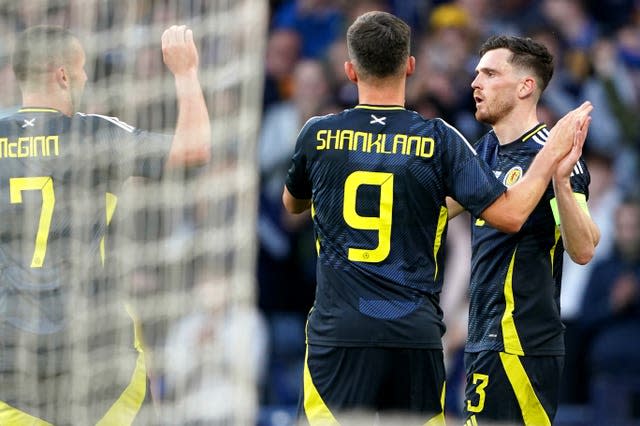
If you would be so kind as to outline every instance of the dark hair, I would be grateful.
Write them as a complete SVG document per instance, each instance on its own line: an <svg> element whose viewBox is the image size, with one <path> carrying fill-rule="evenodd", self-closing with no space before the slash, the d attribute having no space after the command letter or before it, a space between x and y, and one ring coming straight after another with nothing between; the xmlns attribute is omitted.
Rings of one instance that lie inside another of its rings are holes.
<svg viewBox="0 0 640 426"><path fill-rule="evenodd" d="M350 57L359 73L365 77L369 76L379 78L388 77L403 72L403 67L409 55L411 32L410 27L403 21L390 13L378 11L372 11L359 16L349 28L347 32L347 44Z"/></svg>
<svg viewBox="0 0 640 426"><path fill-rule="evenodd" d="M73 40L77 40L73 34L64 28L57 26L47 26L43 25L28 28L17 37L12 58L13 70L17 80L20 82L28 81L32 75L44 73L54 67L66 64L70 60L73 49Z"/></svg>
<svg viewBox="0 0 640 426"><path fill-rule="evenodd" d="M528 38L513 36L500 35L490 37L480 48L479 53L482 55L489 51L502 48L509 50L512 54L509 62L517 67L529 70L535 75L541 92L544 91L552 77L554 69L553 56L543 44Z"/></svg>

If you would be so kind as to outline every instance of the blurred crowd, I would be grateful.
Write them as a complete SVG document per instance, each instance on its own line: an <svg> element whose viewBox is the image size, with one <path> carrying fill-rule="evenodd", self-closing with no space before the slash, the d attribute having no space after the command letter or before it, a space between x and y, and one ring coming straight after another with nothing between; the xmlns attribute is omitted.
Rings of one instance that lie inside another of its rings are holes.
<svg viewBox="0 0 640 426"><path fill-rule="evenodd" d="M594 258L587 266L578 266L565 256L562 290L562 313L566 326L567 361L557 424L606 424L617 419L640 421L640 223L640 184L637 158L640 151L640 18L639 0L311 0L272 0L266 56L262 127L258 146L261 180L258 235L260 243L258 268L259 304L270 326L272 343L270 368L263 398L265 405L296 404L299 382L295 382L304 356L304 318L312 303L314 284L314 244L309 216L294 217L285 213L281 205L282 186L299 129L310 117L339 111L357 104L356 86L346 78L342 65L347 58L345 31L355 17L369 10L386 10L399 16L412 26L412 53L416 58L416 72L407 80L407 106L427 117L441 117L459 129L472 143L489 129L474 119L475 108L470 87L481 43L494 33L528 36L544 43L554 55L555 73L539 104L539 118L550 125L585 99L594 103L593 120L584 153L591 175L589 209L603 235ZM441 300L448 329L444 337L448 373L447 410L452 417L459 417L463 396L464 369L462 359L467 319L467 293L470 250L468 219L457 218L449 223L447 272Z"/></svg>
<svg viewBox="0 0 640 426"><path fill-rule="evenodd" d="M138 292L150 295L163 279L188 280L198 312L179 323L157 326L169 335L154 338L152 326L147 339L178 348L165 355L172 366L161 380L153 380L155 395L162 399L201 383L187 405L202 408L202 401L231 392L225 381L207 384L197 366L212 356L218 365L229 366L237 354L216 351L232 344L239 328L250 326L255 370L251 375L260 383L259 425L290 425L298 401L305 347L304 320L313 302L315 287L315 246L309 214L294 216L285 213L281 201L283 184L299 128L312 116L335 112L357 105L356 86L347 80L342 67L347 58L345 30L358 15L370 10L386 10L399 16L411 25L417 68L407 84L407 106L427 117L441 117L459 129L472 143L489 129L475 120L471 87L480 44L493 34L527 35L544 43L555 56L555 74L540 103L539 119L549 124L586 99L596 107L584 153L591 175L589 209L603 235L593 260L584 267L565 259L561 299L567 349L561 404L556 423L563 425L614 424L615 416L640 423L640 183L638 167L640 148L640 11L640 0L270 0L268 34L266 44L260 134L256 142L260 183L257 228L258 239L256 277L258 313L226 309L224 295L233 283L198 266L206 262L196 256L196 273L187 274L171 264L139 269L132 278ZM120 97L96 96L88 99L85 110L117 116L143 129L160 130L176 120L174 99L160 97L159 82L164 70L159 52L159 29L167 23L198 20L223 3L210 0L141 0L127 8L128 0L94 0L94 20L78 19L74 12L85 0L33 0L22 2L0 1L0 114L15 110L19 99L8 57L14 32L32 24L46 22L68 26L103 49L88 65L93 88L117 86L121 75L135 74L134 85L125 86L121 96L136 88L136 108L128 108ZM451 417L459 417L463 396L464 370L462 360L467 321L467 293L470 255L469 226L464 216L449 222L448 257L442 301L447 331L444 338L448 375L446 408ZM192 237L202 231L203 216L229 214L223 207L191 205L171 212L142 211L140 221L157 227L133 227L141 235L130 235L131 240L165 239L178 258L187 251ZM198 38L203 67L235 52L221 47L220 38ZM229 96L208 98L211 115L233 118L236 92L229 91ZM109 30L110 39L91 40L99 30ZM224 173L213 169L214 177ZM220 218L220 228L228 227Z"/></svg>

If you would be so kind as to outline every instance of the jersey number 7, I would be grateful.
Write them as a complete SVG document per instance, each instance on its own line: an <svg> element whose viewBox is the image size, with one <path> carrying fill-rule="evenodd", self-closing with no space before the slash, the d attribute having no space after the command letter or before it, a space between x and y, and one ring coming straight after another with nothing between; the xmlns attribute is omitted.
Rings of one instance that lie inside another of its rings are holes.
<svg viewBox="0 0 640 426"><path fill-rule="evenodd" d="M42 204L39 221L38 229L36 235L34 252L31 264L31 268L40 268L43 264L46 252L49 232L55 204L55 198L52 177L20 177L20 178L10 178L10 202L13 204L22 203L22 192L29 190L37 190L41 191L42 197Z"/></svg>

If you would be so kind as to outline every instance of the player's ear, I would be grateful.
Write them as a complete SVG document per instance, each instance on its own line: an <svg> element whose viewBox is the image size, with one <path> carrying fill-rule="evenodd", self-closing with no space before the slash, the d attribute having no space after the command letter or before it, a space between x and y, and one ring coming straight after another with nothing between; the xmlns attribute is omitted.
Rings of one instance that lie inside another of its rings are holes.
<svg viewBox="0 0 640 426"><path fill-rule="evenodd" d="M526 76L521 82L519 88L519 97L523 98L531 96L535 91L537 86L536 81L532 76Z"/></svg>
<svg viewBox="0 0 640 426"><path fill-rule="evenodd" d="M406 75L407 77L413 74L415 70L415 63L416 65L415 57L413 56L409 56L407 60Z"/></svg>
<svg viewBox="0 0 640 426"><path fill-rule="evenodd" d="M67 88L69 84L69 78L65 69L63 66L60 66L56 68L55 73L55 79L58 85L62 88Z"/></svg>
<svg viewBox="0 0 640 426"><path fill-rule="evenodd" d="M344 67L345 73L350 81L357 83L358 81L357 72L356 74L355 68L352 62L348 61L344 62Z"/></svg>

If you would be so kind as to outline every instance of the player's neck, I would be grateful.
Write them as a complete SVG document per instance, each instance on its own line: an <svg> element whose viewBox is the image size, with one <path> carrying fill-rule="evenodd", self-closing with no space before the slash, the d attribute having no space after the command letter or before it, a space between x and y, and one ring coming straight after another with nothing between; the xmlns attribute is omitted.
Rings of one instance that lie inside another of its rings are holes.
<svg viewBox="0 0 640 426"><path fill-rule="evenodd" d="M508 144L517 140L524 134L539 123L535 106L534 108L523 111L514 110L496 123L492 125L493 130L498 140L500 145Z"/></svg>
<svg viewBox="0 0 640 426"><path fill-rule="evenodd" d="M405 106L405 79L399 79L391 81L386 81L382 84L379 82L374 84L360 80L358 83L358 98L360 104L375 105L392 105Z"/></svg>
<svg viewBox="0 0 640 426"><path fill-rule="evenodd" d="M66 97L62 96L56 96L56 94L52 93L45 96L39 93L33 92L24 92L22 98L22 107L24 108L29 107L50 108L58 110L64 114L69 116L73 115L73 109Z"/></svg>

